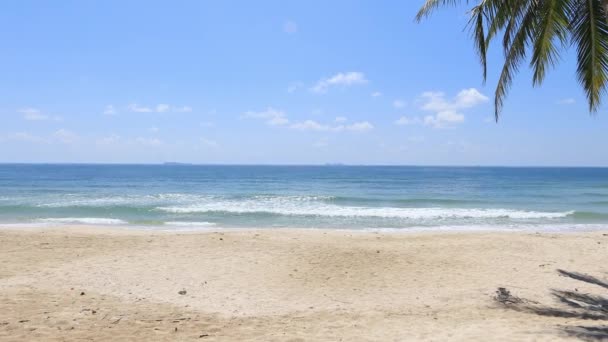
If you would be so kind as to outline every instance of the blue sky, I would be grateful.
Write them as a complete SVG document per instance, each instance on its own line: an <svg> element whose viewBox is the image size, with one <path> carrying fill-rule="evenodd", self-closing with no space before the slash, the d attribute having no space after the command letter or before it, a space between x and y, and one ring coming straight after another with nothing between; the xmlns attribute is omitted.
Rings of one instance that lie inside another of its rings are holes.
<svg viewBox="0 0 608 342"><path fill-rule="evenodd" d="M24 0L5 3L0 14L0 118L0 162L82 162L149 163L172 161L200 163L309 164L336 162L356 164L495 165L608 165L608 119L605 107L595 116L588 115L585 99L576 80L573 50L563 55L560 66L551 72L541 88L532 88L529 70L525 69L517 76L498 125L492 121L493 91L502 61L499 49L490 51L489 79L485 86L467 30L466 7L444 9L419 25L412 20L423 1L61 1L45 2Z"/></svg>

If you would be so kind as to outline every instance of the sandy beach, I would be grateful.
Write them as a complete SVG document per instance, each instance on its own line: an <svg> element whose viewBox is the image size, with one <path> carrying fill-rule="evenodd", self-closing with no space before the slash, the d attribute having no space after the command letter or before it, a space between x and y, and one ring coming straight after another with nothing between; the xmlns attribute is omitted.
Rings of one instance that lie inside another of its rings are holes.
<svg viewBox="0 0 608 342"><path fill-rule="evenodd" d="M551 294L551 289L573 290L604 295L599 287L559 275L556 270L561 269L593 275L605 279L608 265L608 232L567 233L385 233L315 230L222 230L192 233L171 233L85 227L60 227L51 229L0 230L0 340L13 341L36 340L185 340L230 341L240 340L295 341L513 340L555 341L574 339L564 327L597 325L598 321L546 316L510 309L493 300L499 286L535 305L560 307Z"/></svg>

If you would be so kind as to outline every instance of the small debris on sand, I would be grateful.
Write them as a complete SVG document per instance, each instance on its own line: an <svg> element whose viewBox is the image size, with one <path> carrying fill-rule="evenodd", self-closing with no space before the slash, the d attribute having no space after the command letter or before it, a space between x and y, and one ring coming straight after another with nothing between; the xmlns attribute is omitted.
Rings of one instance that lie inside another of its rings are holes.
<svg viewBox="0 0 608 342"><path fill-rule="evenodd" d="M499 287L496 292L495 300L502 304L506 305L513 304L518 304L524 302L521 298L514 296L510 293L510 291L505 288L501 287Z"/></svg>

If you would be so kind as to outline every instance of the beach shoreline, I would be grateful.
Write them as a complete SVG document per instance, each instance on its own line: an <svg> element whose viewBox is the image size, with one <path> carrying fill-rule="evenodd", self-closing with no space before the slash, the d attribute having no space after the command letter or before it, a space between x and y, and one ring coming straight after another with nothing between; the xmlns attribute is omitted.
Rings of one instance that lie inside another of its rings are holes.
<svg viewBox="0 0 608 342"><path fill-rule="evenodd" d="M551 295L551 288L597 293L596 286L557 275L558 268L602 277L606 274L608 231L580 232L418 232L402 233L315 229L221 229L210 227L198 232L169 232L80 225L15 229L0 227L0 252L2 263L0 274L0 340L144 339L155 340L335 340L569 340L563 326L598 323L572 318L546 317L504 308L493 299L498 287L505 287L516 295L549 306L558 306Z"/></svg>
<svg viewBox="0 0 608 342"><path fill-rule="evenodd" d="M292 232L336 232L370 234L386 233L399 235L438 234L453 234L516 233L576 234L581 233L604 232L608 231L608 223L560 224L515 224L507 226L493 225L463 225L392 227L349 228L343 227L306 227L292 226L270 227L266 226L260 227L209 225L199 225L193 224L189 225L153 224L132 224L128 223L112 224L64 223L49 223L29 222L27 223L0 223L0 231L17 232L27 231L34 232L57 231L107 234L116 233L135 233L184 234L189 233L193 234L217 232L245 232L258 231L281 232L287 231Z"/></svg>

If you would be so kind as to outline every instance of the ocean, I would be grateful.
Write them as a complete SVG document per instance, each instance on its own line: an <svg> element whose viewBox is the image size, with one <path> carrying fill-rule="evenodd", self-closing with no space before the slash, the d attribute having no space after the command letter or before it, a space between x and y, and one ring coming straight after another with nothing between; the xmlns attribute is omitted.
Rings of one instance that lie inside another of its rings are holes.
<svg viewBox="0 0 608 342"><path fill-rule="evenodd" d="M215 228L301 228L410 231L441 230L500 230L563 231L608 229L608 168L522 168L488 167L334 166L235 166L171 165L83 165L1 164L0 169L0 224L7 226L26 226L74 224L123 226L133 228L171 230L191 230Z"/></svg>

